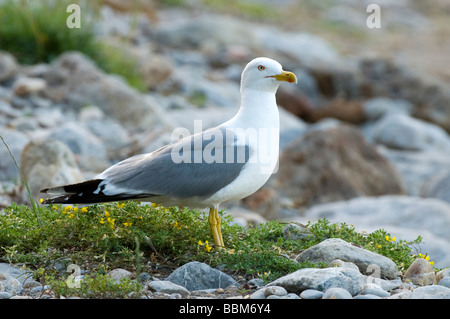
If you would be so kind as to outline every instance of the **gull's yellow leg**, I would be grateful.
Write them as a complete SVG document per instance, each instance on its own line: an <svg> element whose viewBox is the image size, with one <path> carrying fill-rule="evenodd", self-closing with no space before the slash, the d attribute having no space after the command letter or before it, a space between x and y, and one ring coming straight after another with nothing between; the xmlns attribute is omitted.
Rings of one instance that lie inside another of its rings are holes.
<svg viewBox="0 0 450 319"><path fill-rule="evenodd" d="M217 222L216 227L219 240L220 244L220 247L225 247L223 240L222 234L221 231L221 220L218 213L218 208L216 207L214 211L216 222Z"/></svg>
<svg viewBox="0 0 450 319"><path fill-rule="evenodd" d="M216 208L211 207L209 212L209 216L208 219L212 233L214 239L215 247L224 247L221 231L220 227L220 223L221 221L218 215L218 209Z"/></svg>

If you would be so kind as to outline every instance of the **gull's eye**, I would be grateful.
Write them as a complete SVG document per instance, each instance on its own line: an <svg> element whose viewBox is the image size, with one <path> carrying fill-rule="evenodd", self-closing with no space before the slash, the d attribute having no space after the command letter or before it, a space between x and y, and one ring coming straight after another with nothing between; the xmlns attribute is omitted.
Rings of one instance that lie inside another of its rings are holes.
<svg viewBox="0 0 450 319"><path fill-rule="evenodd" d="M263 65L259 65L258 68L259 71L261 71L265 70L265 67Z"/></svg>

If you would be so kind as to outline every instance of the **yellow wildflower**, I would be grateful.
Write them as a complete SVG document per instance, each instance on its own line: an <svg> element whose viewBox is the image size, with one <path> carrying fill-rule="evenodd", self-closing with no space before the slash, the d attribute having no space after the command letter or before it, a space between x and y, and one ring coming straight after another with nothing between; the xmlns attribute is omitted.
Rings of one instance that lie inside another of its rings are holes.
<svg viewBox="0 0 450 319"><path fill-rule="evenodd" d="M81 213L86 213L88 211L87 207L83 207L81 210Z"/></svg>
<svg viewBox="0 0 450 319"><path fill-rule="evenodd" d="M390 242L392 242L390 241L395 242L396 241L396 237L391 237L387 235L386 234L385 239Z"/></svg>
<svg viewBox="0 0 450 319"><path fill-rule="evenodd" d="M205 241L205 247L204 248L205 252L209 252L208 253L211 251L212 247L210 245L209 247L208 241Z"/></svg>
<svg viewBox="0 0 450 319"><path fill-rule="evenodd" d="M125 203L117 203L117 207L119 208L123 208L125 205Z"/></svg>
<svg viewBox="0 0 450 319"><path fill-rule="evenodd" d="M175 222L173 226L175 228L178 230L180 230L182 227L182 225L177 222Z"/></svg>
<svg viewBox="0 0 450 319"><path fill-rule="evenodd" d="M107 219L107 223L108 222L111 229L113 229L115 221L115 219L112 219L108 217Z"/></svg>
<svg viewBox="0 0 450 319"><path fill-rule="evenodd" d="M133 224L130 222L126 222L122 224L125 225L123 226L129 227Z"/></svg>
<svg viewBox="0 0 450 319"><path fill-rule="evenodd" d="M100 223L103 224L105 223L104 218L100 218Z"/></svg>
<svg viewBox="0 0 450 319"><path fill-rule="evenodd" d="M44 200L43 199L42 197L40 200L41 205L42 204Z"/></svg>
<svg viewBox="0 0 450 319"><path fill-rule="evenodd" d="M212 248L211 245L210 247L208 241L205 241L204 245L200 239L198 242L199 247L200 246L204 246L203 248L205 252L210 252Z"/></svg>
<svg viewBox="0 0 450 319"><path fill-rule="evenodd" d="M110 215L110 213L109 212L105 210L104 213L105 217L109 217Z"/></svg>
<svg viewBox="0 0 450 319"><path fill-rule="evenodd" d="M74 218L74 215L75 214L71 213L67 216L72 219Z"/></svg>

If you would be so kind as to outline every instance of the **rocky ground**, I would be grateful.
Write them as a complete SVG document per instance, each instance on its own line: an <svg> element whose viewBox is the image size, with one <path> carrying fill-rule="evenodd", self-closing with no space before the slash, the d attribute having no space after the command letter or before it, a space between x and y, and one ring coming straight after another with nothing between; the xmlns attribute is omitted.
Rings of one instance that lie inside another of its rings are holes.
<svg viewBox="0 0 450 319"><path fill-rule="evenodd" d="M193 121L201 119L203 129L218 124L235 113L239 102L239 77L244 65L255 56L268 56L279 60L286 70L294 71L299 79L299 86L281 86L277 96L281 114L281 151L279 170L262 190L239 203L231 203L226 210L244 223L257 223L271 218L302 222L322 218L356 225L357 229L371 231L382 228L404 240L414 240L419 234L425 239L421 249L429 255L437 267L444 268L450 266L450 197L448 177L450 173L450 102L448 58L449 38L448 17L450 10L445 1L437 1L430 7L417 1L405 0L395 4L381 3L383 27L374 31L365 25L366 6L357 1L338 1L332 6L301 6L287 0L280 12L287 18L268 23L194 8L152 8L154 16L140 15L136 29L129 30L130 14L107 6L102 11L103 18L99 23L100 36L115 40L119 35L132 34L130 45L122 49L142 62L142 72L149 90L143 94L132 88L119 77L104 73L86 56L78 52L66 52L48 64L22 65L8 52L0 51L0 133L16 158L34 196L39 199L39 189L52 185L75 182L91 177L113 163L134 154L151 151L169 142L174 128L183 127L193 132ZM12 202L26 203L26 196L16 168L6 148L0 146L0 205L5 208ZM264 292L265 295L302 295L280 284L287 292ZM349 292L353 296L360 295L364 285L357 285L361 290ZM392 289L401 289L401 285L386 291L393 297Z"/></svg>
<svg viewBox="0 0 450 319"><path fill-rule="evenodd" d="M307 249L296 256L299 262L307 259L313 262L325 262L329 266L324 268L303 268L265 284L262 279L256 278L247 281L240 277L236 278L200 262L190 262L167 274L155 274L141 273L135 279L133 273L121 268L112 270L107 275L117 281L127 278L139 281L143 287L138 297L135 292L127 297L145 299L299 299L450 299L450 268L445 269L436 273L428 261L422 258L416 259L403 275L399 272L394 262L383 256L355 246L340 239L331 238ZM26 271L14 266L0 263L0 299L34 299L77 298L84 297L76 294L69 296L56 295L50 286L34 281ZM69 283L76 289L76 284L84 281L84 275L78 275Z"/></svg>

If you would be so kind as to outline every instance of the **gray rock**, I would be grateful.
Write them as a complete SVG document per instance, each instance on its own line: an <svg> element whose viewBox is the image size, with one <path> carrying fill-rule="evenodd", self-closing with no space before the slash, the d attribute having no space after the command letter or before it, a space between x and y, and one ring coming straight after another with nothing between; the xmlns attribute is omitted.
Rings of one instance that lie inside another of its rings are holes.
<svg viewBox="0 0 450 319"><path fill-rule="evenodd" d="M114 162L117 162L127 157L126 151L129 151L129 147L132 143L129 135L122 125L119 124L116 120L107 117L97 120L87 121L86 126L93 134L98 139L105 145L106 151L107 159Z"/></svg>
<svg viewBox="0 0 450 319"><path fill-rule="evenodd" d="M216 288L226 288L232 285L236 285L237 283L233 278L226 274L203 263L194 261L186 264L178 268L167 277L166 280L182 286L189 290L189 291Z"/></svg>
<svg viewBox="0 0 450 319"><path fill-rule="evenodd" d="M312 289L306 289L300 293L300 297L303 299L322 299L324 292Z"/></svg>
<svg viewBox="0 0 450 319"><path fill-rule="evenodd" d="M342 288L336 287L331 287L325 291L323 296L322 299L352 299L352 295L346 290Z"/></svg>
<svg viewBox="0 0 450 319"><path fill-rule="evenodd" d="M341 267L354 269L358 271L360 271L359 270L358 266L351 262L346 262L339 259L334 259L336 260L332 260L328 265L328 267Z"/></svg>
<svg viewBox="0 0 450 319"><path fill-rule="evenodd" d="M449 184L450 176L450 170L441 170L434 175L430 177L423 186L421 190L421 196L426 197L437 198L450 203L450 182Z"/></svg>
<svg viewBox="0 0 450 319"><path fill-rule="evenodd" d="M5 292L10 294L14 296L21 292L23 288L21 283L18 280L11 276L6 274L0 273L0 292Z"/></svg>
<svg viewBox="0 0 450 319"><path fill-rule="evenodd" d="M294 297L292 296L287 297L288 296L288 292L283 287L277 286L268 286L270 287L266 287L259 289L253 293L248 297L251 299L281 299L286 297L287 298L291 299Z"/></svg>
<svg viewBox="0 0 450 319"><path fill-rule="evenodd" d="M152 104L152 100L145 97L116 76L106 74L96 67L92 61L86 56L77 52L67 52L52 61L49 70L44 77L49 87L46 91L46 95L55 101L65 101L74 108L79 109L87 105L96 105L103 110L104 113L114 118L127 127L138 128L158 127L165 122L163 118L158 116L156 109L160 106Z"/></svg>
<svg viewBox="0 0 450 319"><path fill-rule="evenodd" d="M350 292L351 295L356 295L364 288L364 277L356 270L345 268L336 267L334 268L306 268L295 271L295 272L279 278L267 285L270 286L280 286L285 288L289 292L296 293L300 293L305 290L310 289L318 290L323 292L332 287L337 287L342 288Z"/></svg>
<svg viewBox="0 0 450 319"><path fill-rule="evenodd" d="M417 288L412 291L407 291L392 295L389 299L450 299L450 288L438 285L428 285L430 286L425 286Z"/></svg>
<svg viewBox="0 0 450 319"><path fill-rule="evenodd" d="M296 207L300 210L321 203L339 201L361 196L376 196L384 194L400 194L404 192L401 178L389 161L377 151L375 147L367 142L359 130L346 124L322 130L311 130L291 143L281 154L279 168L274 180L270 185L283 195L293 199Z"/></svg>
<svg viewBox="0 0 450 319"><path fill-rule="evenodd" d="M374 284L377 288L379 287L385 291L388 292L390 291L398 288L403 284L401 278L399 278L392 280L387 280L379 278L378 274L375 273L370 276L366 276L366 286L369 285Z"/></svg>
<svg viewBox="0 0 450 319"><path fill-rule="evenodd" d="M40 190L46 187L69 184L83 181L84 179L78 167L73 153L65 144L57 140L51 140L41 141L35 140L27 144L23 150L21 156L21 170L23 175L26 179L32 195L35 200L41 198ZM23 192L27 191L24 187Z"/></svg>
<svg viewBox="0 0 450 319"><path fill-rule="evenodd" d="M63 126L55 128L48 138L58 140L66 144L77 157L80 168L90 171L101 171L109 165L106 147L103 142L84 125L80 123L70 122Z"/></svg>
<svg viewBox="0 0 450 319"><path fill-rule="evenodd" d="M450 164L450 156L446 153L441 152L438 150L429 150L425 152L390 149L381 145L379 145L378 149L395 167L401 176L407 194L413 196L419 196L432 197L432 195L428 196L427 192L428 192L427 188L431 187L433 179L437 178L437 183L440 177L445 174Z"/></svg>
<svg viewBox="0 0 450 319"><path fill-rule="evenodd" d="M13 55L8 53L4 51L0 51L0 82L3 82L8 80L14 77L18 71L19 67L15 58Z"/></svg>
<svg viewBox="0 0 450 319"><path fill-rule="evenodd" d="M0 299L10 299L12 296L12 294L8 292L0 292Z"/></svg>
<svg viewBox="0 0 450 319"><path fill-rule="evenodd" d="M264 288L264 290L266 297L273 295L280 296L285 296L289 293L283 287L275 286L271 286Z"/></svg>
<svg viewBox="0 0 450 319"><path fill-rule="evenodd" d="M251 287L254 287L259 288L264 286L264 283L262 279L258 278L254 278L248 281L248 285Z"/></svg>
<svg viewBox="0 0 450 319"><path fill-rule="evenodd" d="M289 57L299 62L302 66L306 66L307 68L318 69L325 68L333 70L338 69L344 62L339 56L339 55L326 41L312 34L305 32L298 32L294 33L284 32L268 27L264 28L258 28L255 30L260 39L259 42L264 44L265 50L271 50L280 55ZM302 51L302 55L298 53Z"/></svg>
<svg viewBox="0 0 450 319"><path fill-rule="evenodd" d="M34 281L32 278L33 275L32 272L25 270L13 265L5 263L0 263L0 274L8 275L9 276L13 277L19 281L21 285L25 286L29 283L33 283Z"/></svg>
<svg viewBox="0 0 450 319"><path fill-rule="evenodd" d="M412 104L405 100L396 100L383 97L376 97L363 102L363 109L365 113L366 118L370 121L376 121L383 118L396 114L410 114L413 108Z"/></svg>
<svg viewBox="0 0 450 319"><path fill-rule="evenodd" d="M13 84L12 88L15 94L19 96L26 96L32 94L36 94L41 92L45 90L47 86L46 81L40 78L24 77L19 77Z"/></svg>
<svg viewBox="0 0 450 319"><path fill-rule="evenodd" d="M179 294L183 296L187 296L191 293L184 287L176 284L170 281L149 281L147 285L150 291L171 294Z"/></svg>
<svg viewBox="0 0 450 319"><path fill-rule="evenodd" d="M332 238L323 241L317 245L311 247L300 253L296 259L299 262L309 261L315 263L323 262L330 263L335 259L339 259L344 261L351 262L357 265L361 273L365 274L369 271L372 272L371 267L374 265L379 268L381 277L392 279L397 278L399 274L397 267L393 261L388 258L348 243L341 239L336 238Z"/></svg>
<svg viewBox="0 0 450 319"><path fill-rule="evenodd" d="M27 136L21 132L4 128L0 128L0 135L8 146L12 154L19 166L20 166L20 156L23 149L30 139ZM0 180L3 181L17 180L19 177L19 172L14 163L14 161L2 141L0 139Z"/></svg>
<svg viewBox="0 0 450 319"><path fill-rule="evenodd" d="M262 288L257 290L251 294L250 293L249 299L265 299L266 297L265 288Z"/></svg>
<svg viewBox="0 0 450 319"><path fill-rule="evenodd" d="M441 279L438 283L438 285L444 286L445 287L450 288L450 277L445 277Z"/></svg>
<svg viewBox="0 0 450 319"><path fill-rule="evenodd" d="M441 270L436 274L436 279L438 282L442 279L446 277L450 277L450 268L446 268Z"/></svg>
<svg viewBox="0 0 450 319"><path fill-rule="evenodd" d="M446 132L440 127L412 117L402 114L396 114L394 115L386 116L374 127L373 138L376 143L381 143L388 147L396 149L411 150L417 151L438 150L445 153L450 153L450 139Z"/></svg>
<svg viewBox="0 0 450 319"><path fill-rule="evenodd" d="M390 295L390 293L382 289L382 287L372 283L366 283L366 284L361 292L361 295L374 295L380 297L389 297Z"/></svg>
<svg viewBox="0 0 450 319"><path fill-rule="evenodd" d="M117 282L119 282L123 279L126 278L130 279L132 277L132 273L129 271L121 268L117 268L112 270L106 275L113 279Z"/></svg>
<svg viewBox="0 0 450 319"><path fill-rule="evenodd" d="M448 230L450 226L450 205L443 201L436 199L407 196L400 196L388 195L377 197L361 197L345 201L316 205L307 210L304 215L309 221L326 218L331 222L351 221L357 230L374 231L378 229L384 229L392 235L407 240L415 240L419 235L423 237L425 243L419 246L422 251L426 251L431 257L437 267L447 267L449 258L448 244L450 240L450 234ZM305 223L304 219L298 220Z"/></svg>
<svg viewBox="0 0 450 319"><path fill-rule="evenodd" d="M409 281L416 285L422 286L436 284L436 278L434 270L430 263L426 260L422 258L417 258L409 267L405 273L403 277L403 281Z"/></svg>
<svg viewBox="0 0 450 319"><path fill-rule="evenodd" d="M295 240L293 241L299 240L303 240L313 236L309 229L307 227L300 224L295 223L291 223L287 225L282 229L282 231L283 237L288 240Z"/></svg>
<svg viewBox="0 0 450 319"><path fill-rule="evenodd" d="M381 297L376 295L370 294L367 294L363 295L358 295L352 298L355 299L381 299Z"/></svg>

